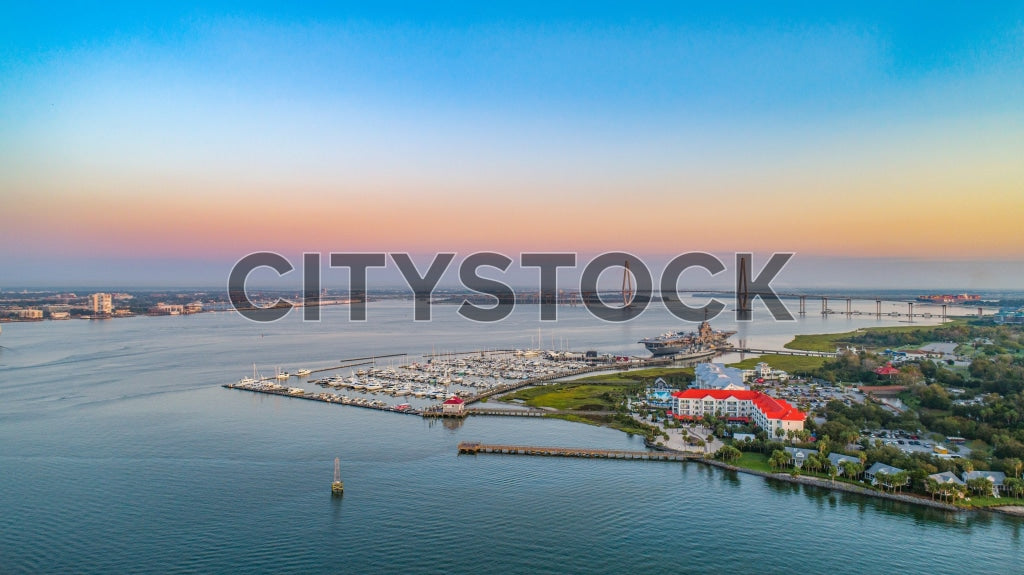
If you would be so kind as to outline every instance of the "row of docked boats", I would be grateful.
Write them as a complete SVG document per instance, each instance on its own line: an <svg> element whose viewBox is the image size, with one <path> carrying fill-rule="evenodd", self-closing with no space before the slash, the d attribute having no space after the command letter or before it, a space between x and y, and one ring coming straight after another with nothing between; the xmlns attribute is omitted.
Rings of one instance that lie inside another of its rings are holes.
<svg viewBox="0 0 1024 575"><path fill-rule="evenodd" d="M253 376L244 378L228 387L321 400L327 402L398 411L409 411L409 404L390 405L366 395L388 395L438 401L444 401L459 395L464 397L524 380L563 375L587 366L585 362L567 359L556 352L522 352L494 351L464 356L446 355L428 356L421 361L390 367L370 366L349 372L347 377L339 373L305 381L325 388L353 390L355 397L327 392L318 394L298 387L286 387L285 382L293 375L277 369L271 377L261 377L253 365ZM310 370L298 370L296 376L310 375Z"/></svg>
<svg viewBox="0 0 1024 575"><path fill-rule="evenodd" d="M224 386L233 389L240 389L264 393L297 397L331 403L369 408L380 410L407 413L420 413L407 403L392 405L380 400L362 397L352 397L330 393L311 393L301 388L289 387L284 386L271 379L255 380L251 378L244 378L237 383Z"/></svg>
<svg viewBox="0 0 1024 575"><path fill-rule="evenodd" d="M324 387L329 387L337 389L351 389L362 392L375 394L380 393L398 397L407 396L412 396L420 398L441 399L447 399L451 394L445 387L434 385L387 380L365 375L361 377L355 375L345 378L339 375L309 381L311 383Z"/></svg>

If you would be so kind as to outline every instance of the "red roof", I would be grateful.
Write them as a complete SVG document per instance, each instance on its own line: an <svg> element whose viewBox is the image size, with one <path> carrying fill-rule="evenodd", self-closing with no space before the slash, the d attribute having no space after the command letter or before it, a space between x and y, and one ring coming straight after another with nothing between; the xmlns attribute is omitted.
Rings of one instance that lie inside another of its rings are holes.
<svg viewBox="0 0 1024 575"><path fill-rule="evenodd" d="M453 396L444 402L444 404L449 405L454 405L463 404L464 400L459 397L455 396Z"/></svg>
<svg viewBox="0 0 1024 575"><path fill-rule="evenodd" d="M709 397L718 400L723 400L731 398L743 401L751 401L767 418L772 419L792 421L802 421L806 420L806 414L798 410L783 399L774 398L758 391L742 390L698 389L686 389L688 390L674 392L671 396L683 399L703 399Z"/></svg>
<svg viewBox="0 0 1024 575"><path fill-rule="evenodd" d="M764 394L757 394L760 396L753 401L756 407L764 413L767 418L792 421L804 421L807 415L798 410L783 399L774 398Z"/></svg>
<svg viewBox="0 0 1024 575"><path fill-rule="evenodd" d="M887 363L884 367L881 367L874 370L874 373L878 375L893 375L899 373L899 369L893 367L891 363Z"/></svg>

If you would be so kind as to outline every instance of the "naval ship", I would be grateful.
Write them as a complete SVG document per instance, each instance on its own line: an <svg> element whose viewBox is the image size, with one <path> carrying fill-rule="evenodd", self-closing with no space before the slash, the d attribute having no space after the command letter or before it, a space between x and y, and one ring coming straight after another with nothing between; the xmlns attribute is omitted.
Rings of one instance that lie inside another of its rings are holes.
<svg viewBox="0 0 1024 575"><path fill-rule="evenodd" d="M736 333L735 331L713 330L707 321L702 321L697 331L685 332L669 332L656 337L646 338L639 341L655 356L679 355L683 358L713 355L719 348L728 347L727 339Z"/></svg>

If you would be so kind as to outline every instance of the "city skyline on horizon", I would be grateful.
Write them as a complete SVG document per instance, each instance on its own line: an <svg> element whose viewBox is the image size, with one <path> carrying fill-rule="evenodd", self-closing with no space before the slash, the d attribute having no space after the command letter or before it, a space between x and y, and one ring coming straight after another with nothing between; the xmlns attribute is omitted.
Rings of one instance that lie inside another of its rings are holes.
<svg viewBox="0 0 1024 575"><path fill-rule="evenodd" d="M1024 291L1024 265L1019 261L937 261L906 259L877 259L805 257L796 253L771 283L774 288L786 290L918 290L924 292L952 292L971 291L1004 292ZM25 262L19 266L24 280L0 282L0 290L13 291L28 288L53 289L69 288L150 289L198 288L224 288L235 260L197 262L157 260L149 262L136 261L85 260L63 267L62 275L76 280L60 281L47 280L50 264ZM724 271L712 277L707 271L697 268L686 270L677 285L680 290L730 289L736 282L736 266L729 254L717 254L726 266ZM295 269L281 276L266 267L253 270L246 284L254 289L273 290L296 290L301 288L303 270L301 254L285 255ZM499 280L517 289L528 289L539 281L539 269L519 266L518 254L508 254L514 261L505 272L484 266L477 271L481 276ZM385 268L368 268L367 275L370 288L403 289L407 284L389 255ZM329 268L325 252L320 263L322 288L348 289L348 268ZM578 284L583 270L596 254L578 254L576 266L557 270L560 289L571 289ZM458 269L467 253L459 253L436 285L443 290L459 286ZM600 289L617 289L621 284L622 268L617 265L601 273ZM667 261L674 256L641 257L658 283ZM411 254L420 274L424 274L432 261L433 254ZM768 260L769 254L754 253L751 272L756 276Z"/></svg>
<svg viewBox="0 0 1024 575"><path fill-rule="evenodd" d="M257 250L297 255L305 251L503 252L629 252L653 258L689 252L796 252L791 273L779 275L780 285L1007 290L1024 284L1024 237L1018 231L1024 200L1024 6L993 6L981 13L956 3L827 7L800 4L619 8L602 4L575 7L438 5L301 7L218 4L105 8L74 2L47 13L32 6L7 7L0 28L0 115L8 127L0 136L0 192L6 217L0 228L0 287L76 285L218 285L238 259Z"/></svg>

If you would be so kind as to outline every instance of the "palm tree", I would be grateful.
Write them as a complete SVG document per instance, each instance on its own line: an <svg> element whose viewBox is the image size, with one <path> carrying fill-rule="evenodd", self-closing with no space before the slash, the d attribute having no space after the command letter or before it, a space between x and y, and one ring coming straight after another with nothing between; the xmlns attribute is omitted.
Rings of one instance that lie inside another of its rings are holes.
<svg viewBox="0 0 1024 575"><path fill-rule="evenodd" d="M905 471L899 471L893 475L893 485L894 491L897 490L902 491L902 488L909 483L909 472Z"/></svg>
<svg viewBox="0 0 1024 575"><path fill-rule="evenodd" d="M823 470L826 474L830 476L832 484L835 484L836 475L838 474L838 468L834 465L829 460L825 459L824 462Z"/></svg>
<svg viewBox="0 0 1024 575"><path fill-rule="evenodd" d="M843 434L842 440L844 444L844 449L846 445L847 446L856 442L859 436L858 432L852 431L848 431Z"/></svg>
<svg viewBox="0 0 1024 575"><path fill-rule="evenodd" d="M1016 498L1019 498L1022 493L1024 493L1024 479L1013 477L1004 479L1004 486L1007 491Z"/></svg>
<svg viewBox="0 0 1024 575"><path fill-rule="evenodd" d="M769 463L773 469L779 469L789 465L789 455L785 451L779 450L774 450L769 459Z"/></svg>
<svg viewBox="0 0 1024 575"><path fill-rule="evenodd" d="M982 477L979 477L968 480L966 483L967 488L973 493L977 495L985 495L992 494L993 484L989 479Z"/></svg>
<svg viewBox="0 0 1024 575"><path fill-rule="evenodd" d="M726 462L733 462L742 456L742 453L737 448L726 445L718 450L715 455L716 458Z"/></svg>
<svg viewBox="0 0 1024 575"><path fill-rule="evenodd" d="M1008 458L1003 461L1003 466L1004 470L1010 473L1011 477L1016 478L1020 476L1022 468L1024 468L1024 462L1018 458Z"/></svg>
<svg viewBox="0 0 1024 575"><path fill-rule="evenodd" d="M813 453L808 455L804 463L804 467L812 471L818 471L821 467L821 460L817 454L813 454Z"/></svg>
<svg viewBox="0 0 1024 575"><path fill-rule="evenodd" d="M839 463L844 475L850 479L854 479L860 475L863 471L863 465L850 460L844 460Z"/></svg>
<svg viewBox="0 0 1024 575"><path fill-rule="evenodd" d="M881 486L884 492L886 487L889 482L889 474L884 471L878 471L875 475L875 481L876 485Z"/></svg>

